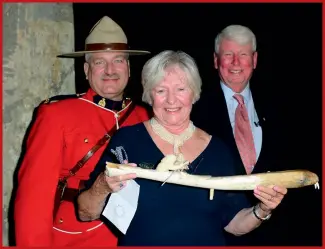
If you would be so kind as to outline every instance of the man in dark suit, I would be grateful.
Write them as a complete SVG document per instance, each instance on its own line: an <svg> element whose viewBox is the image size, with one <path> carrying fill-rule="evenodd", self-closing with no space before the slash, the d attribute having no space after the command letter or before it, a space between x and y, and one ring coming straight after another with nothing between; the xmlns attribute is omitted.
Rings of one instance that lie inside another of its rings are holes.
<svg viewBox="0 0 325 249"><path fill-rule="evenodd" d="M244 174L257 173L277 170L275 165L270 162L268 154L274 155L271 150L267 150L270 141L274 140L274 129L270 129L268 120L272 118L272 108L265 99L265 95L253 95L255 89L251 87L250 81L253 71L257 65L256 37L251 30L246 27L238 25L231 25L226 28L217 36L215 45L216 51L214 54L214 66L218 71L220 78L220 83L214 84L208 88L204 88L200 100L194 105L192 113L192 119L196 125L213 135L220 136L232 151L236 160L238 160L238 174ZM246 167L251 167L245 170L242 159L237 145L235 133L236 127L236 110L239 104L234 96L238 94L242 95L246 109L255 150L255 163ZM270 132L272 140L268 140Z"/></svg>
<svg viewBox="0 0 325 249"><path fill-rule="evenodd" d="M196 125L210 134L217 136L225 142L232 152L237 166L237 174L266 173L264 172L282 170L276 160L277 149L279 148L276 137L278 130L275 123L272 123L272 112L269 111L274 108L274 102L271 107L263 95L254 94L254 88L251 88L250 80L257 65L256 37L250 29L246 27L238 25L230 25L223 30L216 38L215 42L214 65L219 74L220 81L208 88L204 88L200 100L194 105L191 118ZM259 230L249 235L238 238L229 237L229 245L277 245L281 244L281 238L286 230L286 223L280 211L269 220L265 222ZM253 202L253 194L247 191L247 195ZM280 221L282 227L278 227Z"/></svg>

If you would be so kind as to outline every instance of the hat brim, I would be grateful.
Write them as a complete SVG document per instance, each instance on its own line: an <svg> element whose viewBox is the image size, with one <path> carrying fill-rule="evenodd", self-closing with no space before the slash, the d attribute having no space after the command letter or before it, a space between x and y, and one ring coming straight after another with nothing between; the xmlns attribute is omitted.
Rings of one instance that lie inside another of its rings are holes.
<svg viewBox="0 0 325 249"><path fill-rule="evenodd" d="M93 51L79 51L71 53L67 53L58 55L57 57L62 58L76 58L84 56L85 54L92 53L109 52L120 52L127 53L130 55L144 55L152 53L148 51L138 50L95 50Z"/></svg>

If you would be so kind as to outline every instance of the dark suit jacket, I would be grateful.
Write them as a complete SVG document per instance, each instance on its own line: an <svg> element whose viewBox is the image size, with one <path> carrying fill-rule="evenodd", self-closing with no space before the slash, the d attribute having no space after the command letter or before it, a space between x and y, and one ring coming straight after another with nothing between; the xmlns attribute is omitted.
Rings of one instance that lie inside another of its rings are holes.
<svg viewBox="0 0 325 249"><path fill-rule="evenodd" d="M202 129L211 135L221 138L227 145L233 154L237 168L237 174L246 174L246 173L237 148L229 118L228 112L224 95L219 82L217 80L214 85L203 89L200 100L194 104L191 116L192 120L196 126ZM272 107L268 103L265 95L256 95L251 83L251 90L255 107L259 120L259 124L262 129L262 148L257 162L252 173L264 173L268 171L273 171L284 170L281 163L277 162L277 149L279 149L277 135L278 128L276 122L272 120L273 116ZM228 241L229 245L281 245L284 243L282 238L286 231L286 225L282 215L278 216L273 213L273 217L257 229L249 234L239 237L229 235ZM254 206L258 201L251 191L247 191L247 196ZM274 211L281 214L280 206ZM269 232L273 235L268 236Z"/></svg>
<svg viewBox="0 0 325 249"><path fill-rule="evenodd" d="M238 162L237 169L238 174L245 174L244 166L241 161L240 156L235 141L229 118L225 99L219 82L216 82L216 85L203 89L200 100L194 104L193 109L191 114L191 118L195 125L212 135L219 137L226 143ZM262 148L257 162L252 173L257 173L278 170L277 163L271 163L275 160L274 156L276 152L277 147L272 145L277 144L276 137L276 133L277 129L274 129L274 122L272 122L272 113L269 112L270 106L266 103L265 98L258 98L258 94L254 95L254 89L251 88L254 104L259 120L259 125L262 129Z"/></svg>

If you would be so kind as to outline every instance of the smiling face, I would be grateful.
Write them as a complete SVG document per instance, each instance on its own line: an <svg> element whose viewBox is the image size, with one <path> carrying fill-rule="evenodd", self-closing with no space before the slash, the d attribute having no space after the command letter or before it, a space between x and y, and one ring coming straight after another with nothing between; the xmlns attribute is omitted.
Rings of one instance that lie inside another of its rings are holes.
<svg viewBox="0 0 325 249"><path fill-rule="evenodd" d="M235 92L239 93L242 92L248 83L257 64L257 52L253 52L251 44L247 44L243 45L239 44L234 41L223 39L220 44L219 49L219 54L214 54L214 64L216 69L218 69L221 80L229 87Z"/></svg>
<svg viewBox="0 0 325 249"><path fill-rule="evenodd" d="M158 82L151 92L152 100L152 105L154 114L159 123L169 130L180 130L187 128L190 120L190 113L192 108L193 98L193 92L189 86L188 81L187 75L182 69L175 65L166 68L164 72L164 76L160 82Z"/></svg>
<svg viewBox="0 0 325 249"><path fill-rule="evenodd" d="M93 53L89 58L88 62L84 63L84 71L89 81L91 88L98 94L103 97L113 100L121 100L123 96L123 93L128 81L129 75L129 66L127 58L127 54L118 52L106 52L102 53Z"/></svg>

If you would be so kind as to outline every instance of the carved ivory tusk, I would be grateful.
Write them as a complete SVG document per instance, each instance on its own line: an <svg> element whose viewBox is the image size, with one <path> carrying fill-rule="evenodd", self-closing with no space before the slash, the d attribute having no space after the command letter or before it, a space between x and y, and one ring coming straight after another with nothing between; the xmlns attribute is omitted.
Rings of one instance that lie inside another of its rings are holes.
<svg viewBox="0 0 325 249"><path fill-rule="evenodd" d="M161 172L150 169L144 169L123 164L107 163L105 173L110 176L116 176L131 173L135 173L137 177L162 182L188 186L203 188L221 190L253 190L258 185L268 186L272 185L276 185L288 188L298 188L316 184L318 184L319 179L316 174L307 170L292 170L243 175L220 177L214 177L207 175L193 175L183 172L179 172L175 171L170 177L170 171ZM168 177L170 178L166 181Z"/></svg>

